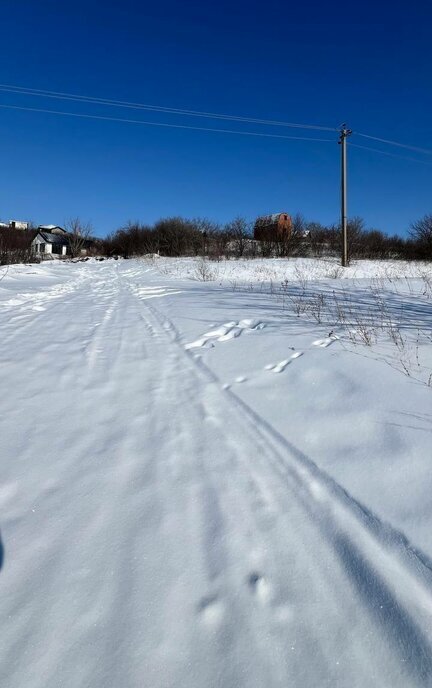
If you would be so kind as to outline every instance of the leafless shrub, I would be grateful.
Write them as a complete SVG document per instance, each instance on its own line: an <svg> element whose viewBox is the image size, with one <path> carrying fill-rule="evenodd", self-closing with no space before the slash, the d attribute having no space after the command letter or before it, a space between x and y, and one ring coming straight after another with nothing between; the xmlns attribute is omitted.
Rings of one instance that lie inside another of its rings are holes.
<svg viewBox="0 0 432 688"><path fill-rule="evenodd" d="M205 282L212 281L216 279L216 275L204 257L202 257L195 262L194 279Z"/></svg>
<svg viewBox="0 0 432 688"><path fill-rule="evenodd" d="M344 272L343 268L340 266L333 266L332 268L328 269L325 275L325 277L332 279L340 279L342 276Z"/></svg>
<svg viewBox="0 0 432 688"><path fill-rule="evenodd" d="M421 280L423 281L422 291L422 295L428 298L432 298L432 273L424 270L420 270L419 272Z"/></svg>
<svg viewBox="0 0 432 688"><path fill-rule="evenodd" d="M313 318L317 323L321 324L323 320L326 303L325 295L321 292L309 296L308 300L307 309L310 313Z"/></svg>
<svg viewBox="0 0 432 688"><path fill-rule="evenodd" d="M296 277L303 291L305 290L307 282L307 275L303 267L296 265L294 271L296 275Z"/></svg>
<svg viewBox="0 0 432 688"><path fill-rule="evenodd" d="M377 334L376 329L363 319L357 318L355 324L355 329L348 329L348 336L351 342L355 344L360 343L370 347L377 341Z"/></svg>

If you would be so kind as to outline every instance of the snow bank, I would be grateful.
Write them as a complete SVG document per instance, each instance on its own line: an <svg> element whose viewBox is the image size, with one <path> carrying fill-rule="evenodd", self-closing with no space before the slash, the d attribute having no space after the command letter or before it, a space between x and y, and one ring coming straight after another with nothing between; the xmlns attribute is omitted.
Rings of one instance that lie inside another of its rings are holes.
<svg viewBox="0 0 432 688"><path fill-rule="evenodd" d="M200 281L216 281L224 283L261 282L280 282L284 280L301 281L308 281L340 279L354 279L377 278L383 279L402 278L418 278L422 273L432 274L432 268L430 263L419 262L367 260L355 261L347 268L342 268L338 259L314 259L310 258L230 260L212 261L206 260L207 279L203 280L201 267L203 258L165 258L159 257L157 268L162 273L178 279L188 278Z"/></svg>

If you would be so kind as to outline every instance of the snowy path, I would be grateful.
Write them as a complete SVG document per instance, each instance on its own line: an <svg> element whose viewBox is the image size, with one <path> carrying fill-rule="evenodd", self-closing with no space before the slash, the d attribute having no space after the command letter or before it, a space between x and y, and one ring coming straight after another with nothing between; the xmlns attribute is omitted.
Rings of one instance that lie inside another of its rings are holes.
<svg viewBox="0 0 432 688"><path fill-rule="evenodd" d="M176 299L176 290L150 269L146 274L120 264L104 264L42 292L22 296L1 310L2 398L0 402L0 523L5 553L0 579L0 684L8 688L175 688L370 687L432 686L432 572L400 534L381 523L248 408L184 347L185 342L161 306L164 299Z"/></svg>

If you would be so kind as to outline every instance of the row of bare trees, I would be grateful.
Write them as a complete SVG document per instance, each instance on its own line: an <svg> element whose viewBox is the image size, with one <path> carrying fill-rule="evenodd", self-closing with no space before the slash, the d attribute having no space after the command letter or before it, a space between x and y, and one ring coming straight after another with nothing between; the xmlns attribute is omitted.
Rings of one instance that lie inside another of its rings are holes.
<svg viewBox="0 0 432 688"><path fill-rule="evenodd" d="M6 265L16 263L21 263L28 262L31 258L31 243L37 232L33 230L29 230L25 231L21 230L6 228L0 230L0 265Z"/></svg>
<svg viewBox="0 0 432 688"><path fill-rule="evenodd" d="M91 238L94 233L91 224L74 217L65 224L69 243L69 254L73 257L79 256L83 250L108 256L119 255L127 257L156 253L165 256L195 256L204 255L215 260L232 257L237 258L307 256L339 256L341 252L341 231L338 225L325 226L317 222L307 221L302 215L298 214L293 217L291 233L276 239L258 242L253 240L253 224L240 216L223 225L204 218L185 219L180 217L163 218L152 225L130 222L105 239ZM411 224L407 240L397 236L389 236L378 230L366 228L364 220L358 217L351 219L348 224L349 248L349 259L414 259L432 260L432 213ZM38 230L34 229L26 230L0 229L0 264L29 261L31 257L30 245Z"/></svg>
<svg viewBox="0 0 432 688"><path fill-rule="evenodd" d="M119 254L125 257L155 253L166 256L193 256L204 255L216 260L226 257L240 258L262 256L266 257L275 256L280 257L299 254L306 251L304 239L306 224L301 216L295 216L291 234L279 241L253 242L253 224L240 216L223 225L219 224L205 218L184 219L179 217L161 219L152 226L142 224L138 222L131 222L104 240L104 248L107 255Z"/></svg>
<svg viewBox="0 0 432 688"><path fill-rule="evenodd" d="M166 256L193 256L204 255L216 260L226 257L245 258L251 257L328 256L339 256L341 252L341 231L338 225L325 226L317 222L307 221L302 215L298 214L293 217L291 233L266 241L253 241L253 224L240 217L222 225L204 218L186 219L179 217L163 218L151 226L132 221L102 241L105 255L122 255L126 257L157 253ZM349 259L432 259L432 215L427 215L411 225L407 240L397 235L389 236L376 229L368 229L363 219L358 217L352 218L348 224L349 246Z"/></svg>
<svg viewBox="0 0 432 688"><path fill-rule="evenodd" d="M418 260L432 260L432 215L427 215L417 221L413 222L410 226L407 239L396 235L390 236L377 229L368 229L363 219L359 217L352 218L348 223L348 259L395 259ZM326 252L332 255L340 255L342 247L340 227L336 225L328 227L323 227L316 223L309 223L309 241L313 255L319 256Z"/></svg>
<svg viewBox="0 0 432 688"><path fill-rule="evenodd" d="M122 255L126 257L155 253L166 256L196 256L205 254L215 258L231 255L241 257L245 254L252 237L250 224L242 218L237 218L224 226L204 218L186 219L179 217L171 217L159 220L152 226L135 222L130 222L124 227L118 230L104 240L104 248L107 255Z"/></svg>

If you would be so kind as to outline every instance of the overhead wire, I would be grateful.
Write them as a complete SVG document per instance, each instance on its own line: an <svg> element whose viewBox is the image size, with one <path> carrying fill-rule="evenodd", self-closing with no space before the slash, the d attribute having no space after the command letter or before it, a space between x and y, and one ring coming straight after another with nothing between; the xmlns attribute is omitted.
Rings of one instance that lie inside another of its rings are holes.
<svg viewBox="0 0 432 688"><path fill-rule="evenodd" d="M304 124L224 114L154 105L89 96L4 84L0 84L0 92L64 100L79 103L119 107L158 113L205 118L251 124L313 130L327 132L339 132L337 128L318 125ZM69 112L5 104L0 104L2 108L21 110L84 118L180 129L185 129L260 137L323 142L332 142L332 139L292 136L261 132L254 132L206 127L139 120L84 113ZM432 150L362 133L354 130L353 135L427 155L432 155ZM378 149L349 142L349 146L413 162L418 162L429 165L428 161L394 154Z"/></svg>
<svg viewBox="0 0 432 688"><path fill-rule="evenodd" d="M421 153L429 155L432 155L432 150L420 147L410 145L399 142L370 135L354 131L353 133L361 137L368 139L395 146Z"/></svg>
<svg viewBox="0 0 432 688"><path fill-rule="evenodd" d="M425 160L404 156L374 148L353 143L349 140L348 145L349 147L353 147L364 150L382 154L383 155L408 161L421 163L430 166L432 165L432 161Z"/></svg>
<svg viewBox="0 0 432 688"><path fill-rule="evenodd" d="M274 134L262 132L254 132L202 127L198 127L187 125L137 120L108 116L62 111L5 104L0 104L0 108L10 109L24 111L53 114L58 115L89 119L137 124L149 126L211 132L249 136L271 138L317 142L327 142L334 143L334 139L329 139L310 137L293 136L280 134Z"/></svg>
<svg viewBox="0 0 432 688"><path fill-rule="evenodd" d="M306 129L333 132L339 131L337 128L318 125L295 123L275 120L271 120L208 112L139 103L88 96L83 96L75 94L23 87L4 84L0 84L0 91L5 93L9 92L17 94L66 100L77 102L88 103L156 112L186 116L205 118L217 119L264 125Z"/></svg>

